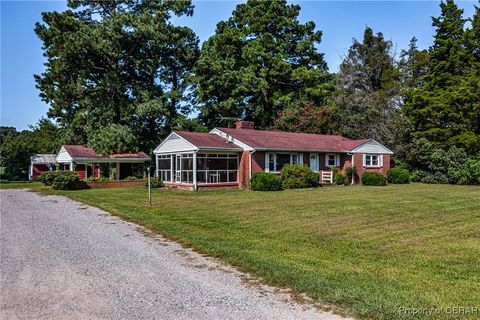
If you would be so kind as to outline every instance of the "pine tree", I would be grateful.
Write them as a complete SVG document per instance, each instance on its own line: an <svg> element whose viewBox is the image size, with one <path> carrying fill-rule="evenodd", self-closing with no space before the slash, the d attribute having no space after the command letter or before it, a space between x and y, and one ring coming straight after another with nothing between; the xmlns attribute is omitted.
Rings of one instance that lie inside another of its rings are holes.
<svg viewBox="0 0 480 320"><path fill-rule="evenodd" d="M422 86L411 90L406 96L405 112L413 124L416 138L423 138L443 148L447 149L452 146L463 147L470 152L474 153L480 150L480 133L478 129L479 110L478 105L479 94L477 81L471 77L472 53L467 50L467 34L464 30L465 20L462 16L464 11L456 6L453 0L449 0L441 3L441 16L432 18L436 32L434 43L429 50L428 70L422 79Z"/></svg>
<svg viewBox="0 0 480 320"><path fill-rule="evenodd" d="M280 111L293 106L300 107L307 103L323 104L325 99L333 88L323 55L317 51L316 46L320 42L322 33L316 30L313 21L302 24L298 21L300 6L287 4L285 0L275 1L265 1L249 0L244 4L238 5L228 20L218 23L215 34L203 44L200 57L195 69L197 80L197 94L202 105L200 116L203 122L211 126L218 124L218 116L238 117L251 120L260 128L269 128Z"/></svg>
<svg viewBox="0 0 480 320"><path fill-rule="evenodd" d="M42 99L50 105L48 116L55 119L66 129L70 143L88 143L90 139L98 139L98 130L110 127L105 132L122 132L128 141L133 136L139 147L147 151L157 143L162 136L169 132L178 117L189 113L188 103L193 67L198 55L198 39L190 28L174 26L170 21L172 15L192 15L193 7L189 1L105 0L101 1L70 0L66 12L48 12L43 14L43 23L36 23L35 32L43 42L46 71L34 77ZM105 134L104 139L108 139L112 134Z"/></svg>

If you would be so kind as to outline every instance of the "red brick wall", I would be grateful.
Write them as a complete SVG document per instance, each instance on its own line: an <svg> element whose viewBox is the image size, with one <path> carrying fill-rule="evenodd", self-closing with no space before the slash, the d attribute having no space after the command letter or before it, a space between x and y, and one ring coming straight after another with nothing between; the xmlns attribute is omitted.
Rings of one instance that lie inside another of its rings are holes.
<svg viewBox="0 0 480 320"><path fill-rule="evenodd" d="M249 188L250 170L250 151L244 151L240 156L239 163L239 168L238 177L239 185L238 183L239 188ZM265 167L265 152L254 152L251 157L252 161L252 165L251 172L252 175L259 172L263 172Z"/></svg>
<svg viewBox="0 0 480 320"><path fill-rule="evenodd" d="M252 175L256 173L265 171L265 152L256 152L252 154Z"/></svg>
<svg viewBox="0 0 480 320"><path fill-rule="evenodd" d="M145 185L145 181L110 181L102 182L99 181L95 182L87 182L86 184L91 188L115 188L120 187L139 186L143 186Z"/></svg>
<svg viewBox="0 0 480 320"><path fill-rule="evenodd" d="M369 168L363 167L363 154L355 154L354 158L355 164L354 164L357 170L357 173L360 178L364 172L376 172L385 175L390 168L391 162L391 156L389 155L384 154L383 157L383 167L379 168Z"/></svg>
<svg viewBox="0 0 480 320"><path fill-rule="evenodd" d="M248 151L244 151L240 156L239 162L238 175L238 184L239 188L248 188L249 170L249 153Z"/></svg>

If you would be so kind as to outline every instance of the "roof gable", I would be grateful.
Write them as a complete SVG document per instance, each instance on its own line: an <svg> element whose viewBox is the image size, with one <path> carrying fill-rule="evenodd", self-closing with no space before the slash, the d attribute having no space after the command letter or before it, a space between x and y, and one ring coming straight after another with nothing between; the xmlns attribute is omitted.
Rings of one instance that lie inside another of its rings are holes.
<svg viewBox="0 0 480 320"><path fill-rule="evenodd" d="M240 147L232 143L230 143L225 139L216 134L201 132L174 131L161 142L159 146L155 149L155 153L183 152L190 151L196 151L200 149L229 150L236 151L241 149Z"/></svg>
<svg viewBox="0 0 480 320"><path fill-rule="evenodd" d="M381 154L394 154L391 150L386 147L375 140L371 139L350 150L354 153L362 153Z"/></svg>

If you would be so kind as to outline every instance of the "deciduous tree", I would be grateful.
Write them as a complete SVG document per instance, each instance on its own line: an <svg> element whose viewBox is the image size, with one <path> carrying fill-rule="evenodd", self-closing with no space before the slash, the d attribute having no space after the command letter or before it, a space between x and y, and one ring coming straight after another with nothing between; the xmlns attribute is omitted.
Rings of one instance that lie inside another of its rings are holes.
<svg viewBox="0 0 480 320"><path fill-rule="evenodd" d="M87 143L96 130L113 124L127 127L135 135L140 147L145 150L151 148L170 129L178 115L189 113L191 104L187 104L192 70L198 54L198 39L190 28L174 26L170 21L172 15L191 15L193 7L189 1L166 1L126 0L78 1L70 0L67 5L71 8L64 12L48 12L43 14L43 22L36 25L35 32L43 42L44 55L47 59L45 72L35 77L41 98L51 105L47 115L55 119L70 132L70 142Z"/></svg>

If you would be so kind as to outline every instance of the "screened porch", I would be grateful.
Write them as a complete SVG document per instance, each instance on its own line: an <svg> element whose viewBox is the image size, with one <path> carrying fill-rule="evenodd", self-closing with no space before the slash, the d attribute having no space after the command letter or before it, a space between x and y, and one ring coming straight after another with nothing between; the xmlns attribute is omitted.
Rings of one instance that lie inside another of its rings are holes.
<svg viewBox="0 0 480 320"><path fill-rule="evenodd" d="M199 153L193 152L191 153L161 154L157 155L157 175L164 183L189 184L195 185L234 184L238 183L238 178L239 156L237 153Z"/></svg>

